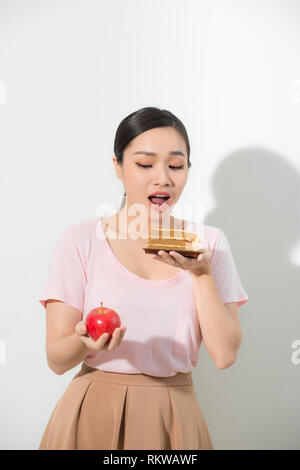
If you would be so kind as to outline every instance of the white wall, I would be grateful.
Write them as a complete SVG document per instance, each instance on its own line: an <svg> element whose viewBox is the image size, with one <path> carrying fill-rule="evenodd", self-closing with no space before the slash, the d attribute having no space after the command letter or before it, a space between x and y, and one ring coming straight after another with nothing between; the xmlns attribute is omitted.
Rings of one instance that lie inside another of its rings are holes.
<svg viewBox="0 0 300 470"><path fill-rule="evenodd" d="M216 449L300 449L299 382L300 365L292 361L292 342L299 338L299 166L300 68L299 51L300 29L300 3L295 0L187 0L138 0L32 1L2 0L0 4L0 64L1 240L1 284L2 288L0 330L2 345L0 408L0 449L36 449L54 406L79 368L58 377L47 367L45 349L45 312L38 302L51 253L58 237L66 226L97 216L97 209L104 200L118 205L123 188L115 173L112 161L114 135L119 122L130 113L147 105L168 109L183 121L189 134L191 145L191 175L181 201L198 198L205 206L205 223L222 228L229 240L243 284L250 298L249 302L239 310L243 334L243 342L236 363L228 369L218 370L202 345L193 377L200 406L205 416Z"/></svg>

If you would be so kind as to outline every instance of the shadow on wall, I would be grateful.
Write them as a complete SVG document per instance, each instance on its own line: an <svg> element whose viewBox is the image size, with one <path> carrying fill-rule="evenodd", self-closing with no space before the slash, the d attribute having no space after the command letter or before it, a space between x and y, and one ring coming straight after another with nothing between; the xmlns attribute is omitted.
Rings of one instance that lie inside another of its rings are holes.
<svg viewBox="0 0 300 470"><path fill-rule="evenodd" d="M210 360L202 362L204 343L200 350L199 363L192 375L199 384L198 402L203 405L215 447L221 449L300 449L300 418L299 403L300 365L292 363L292 342L300 337L300 290L299 267L291 262L291 254L299 241L300 221L300 175L292 165L277 154L264 149L255 147L240 150L227 156L219 166L211 181L217 206L205 219L205 224L221 228L227 237L244 287L249 297L249 302L238 309L243 334L242 343L237 360L231 367L221 370L214 368Z"/></svg>

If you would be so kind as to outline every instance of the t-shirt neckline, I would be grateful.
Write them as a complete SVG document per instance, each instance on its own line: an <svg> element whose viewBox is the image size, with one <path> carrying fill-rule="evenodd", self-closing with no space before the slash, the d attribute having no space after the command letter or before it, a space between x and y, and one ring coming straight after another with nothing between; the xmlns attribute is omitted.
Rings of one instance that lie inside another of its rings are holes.
<svg viewBox="0 0 300 470"><path fill-rule="evenodd" d="M111 248L106 237L102 223L103 218L99 218L98 225L100 228L104 246L107 252L115 264L127 277L132 279L138 282L138 283L150 286L159 287L168 286L172 286L181 282L186 277L186 272L182 269L174 276L170 278L157 280L150 280L139 276L134 273L126 268L119 260Z"/></svg>

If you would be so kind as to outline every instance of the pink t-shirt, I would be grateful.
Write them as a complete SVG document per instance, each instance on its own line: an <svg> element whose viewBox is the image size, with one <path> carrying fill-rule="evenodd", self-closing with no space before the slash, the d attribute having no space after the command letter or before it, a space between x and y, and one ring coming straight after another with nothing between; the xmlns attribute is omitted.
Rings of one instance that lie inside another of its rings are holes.
<svg viewBox="0 0 300 470"><path fill-rule="evenodd" d="M87 314L102 301L104 307L112 308L119 314L122 325L128 326L122 343L115 350L90 351L83 361L88 365L103 371L132 374L142 373L157 376L172 376L179 372L189 373L197 364L199 349L202 341L191 275L189 270L181 270L173 277L161 280L147 280L136 275L121 264L111 248L105 236L101 219L95 218L69 227L64 230L57 243L48 268L46 283L39 301L46 309L46 299L58 299L82 312L82 320L85 321ZM249 300L241 282L227 239L222 230L213 226L203 225L200 233L192 221L190 228L204 238L202 245L212 251L211 267L218 292L224 303L235 302L240 306Z"/></svg>

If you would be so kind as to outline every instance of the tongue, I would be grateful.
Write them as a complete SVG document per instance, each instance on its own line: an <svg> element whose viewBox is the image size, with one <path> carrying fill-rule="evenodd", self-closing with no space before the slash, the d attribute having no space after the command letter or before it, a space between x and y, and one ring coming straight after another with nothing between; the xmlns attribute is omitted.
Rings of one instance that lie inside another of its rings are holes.
<svg viewBox="0 0 300 470"><path fill-rule="evenodd" d="M154 197L154 196L150 198L151 200L154 204L158 204L160 205L164 203L167 199L167 197L161 198L163 197Z"/></svg>

